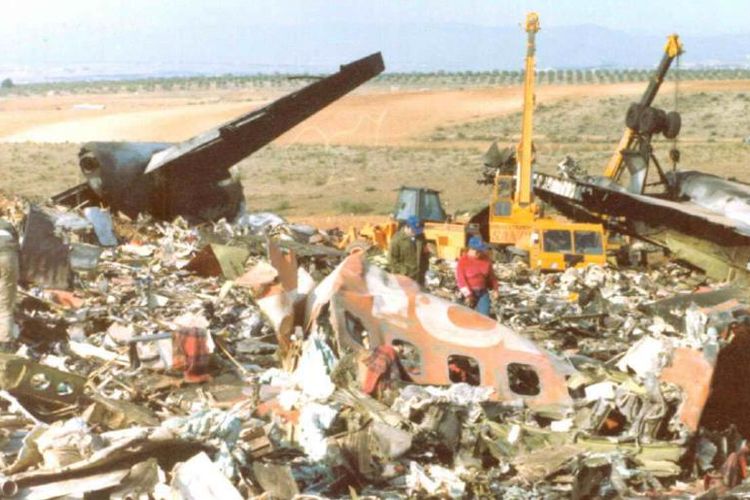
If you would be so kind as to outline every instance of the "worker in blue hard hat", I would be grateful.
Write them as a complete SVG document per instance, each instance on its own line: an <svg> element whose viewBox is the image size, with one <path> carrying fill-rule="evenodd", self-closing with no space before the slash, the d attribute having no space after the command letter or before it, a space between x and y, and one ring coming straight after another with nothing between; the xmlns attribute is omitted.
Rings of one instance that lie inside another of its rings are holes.
<svg viewBox="0 0 750 500"><path fill-rule="evenodd" d="M467 306L471 307L481 313L489 316L491 304L490 291L497 292L498 282L493 269L492 262L488 254L489 246L483 241L481 236L475 235L469 239L467 252L459 259L456 270L456 276L457 284Z"/></svg>
<svg viewBox="0 0 750 500"><path fill-rule="evenodd" d="M423 223L414 215L408 217L402 227L391 240L389 251L389 270L393 273L408 276L422 286L424 285L426 272L429 266L429 254L424 235Z"/></svg>

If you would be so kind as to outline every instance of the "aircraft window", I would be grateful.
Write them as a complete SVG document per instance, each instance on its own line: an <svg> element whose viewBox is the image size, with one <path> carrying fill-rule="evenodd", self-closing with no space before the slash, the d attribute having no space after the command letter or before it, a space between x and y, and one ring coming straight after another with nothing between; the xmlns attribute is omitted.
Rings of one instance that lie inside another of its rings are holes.
<svg viewBox="0 0 750 500"><path fill-rule="evenodd" d="M393 347L397 349L399 361L409 375L417 375L421 373L422 369L422 363L420 351L415 345L407 341L395 339L392 342Z"/></svg>
<svg viewBox="0 0 750 500"><path fill-rule="evenodd" d="M495 202L494 209L494 216L511 216L511 203L505 201Z"/></svg>
<svg viewBox="0 0 750 500"><path fill-rule="evenodd" d="M603 251L602 241L600 233L593 231L575 231L575 247L576 253L586 255L601 255Z"/></svg>
<svg viewBox="0 0 750 500"><path fill-rule="evenodd" d="M476 386L480 385L481 380L479 364L476 360L470 357L458 355L452 355L448 357L448 364L449 378L452 383L466 383L470 385Z"/></svg>
<svg viewBox="0 0 750 500"><path fill-rule="evenodd" d="M402 221L406 220L410 216L417 215L417 205L418 193L414 190L402 190L399 194L398 204L396 212L396 219Z"/></svg>
<svg viewBox="0 0 750 500"><path fill-rule="evenodd" d="M540 381L537 373L534 368L527 364L515 363L510 363L507 367L507 372L510 390L518 395L529 396L534 396L540 394Z"/></svg>
<svg viewBox="0 0 750 500"><path fill-rule="evenodd" d="M570 231L564 230L548 230L543 232L543 248L545 252L572 252L572 240Z"/></svg>
<svg viewBox="0 0 750 500"><path fill-rule="evenodd" d="M443 221L447 218L441 206L438 193L434 193L426 192L424 198L423 219L431 221Z"/></svg>

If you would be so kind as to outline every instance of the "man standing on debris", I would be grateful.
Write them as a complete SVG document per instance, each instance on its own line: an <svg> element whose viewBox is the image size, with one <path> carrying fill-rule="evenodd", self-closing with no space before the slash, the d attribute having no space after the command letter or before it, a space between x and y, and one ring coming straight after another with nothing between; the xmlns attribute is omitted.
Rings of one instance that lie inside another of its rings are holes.
<svg viewBox="0 0 750 500"><path fill-rule="evenodd" d="M17 236L13 225L6 221L0 219L0 352L9 352L13 350L14 309L17 289L17 283L19 271L19 262L18 258L19 250Z"/></svg>
<svg viewBox="0 0 750 500"><path fill-rule="evenodd" d="M389 268L392 273L404 275L416 281L420 286L424 286L426 273L429 263L429 256L423 232L423 226L420 220L415 216L409 216L401 230L392 238L389 250Z"/></svg>
<svg viewBox="0 0 750 500"><path fill-rule="evenodd" d="M459 259L456 270L456 276L457 284L467 306L471 307L484 315L490 316L490 290L497 291L498 282L493 269L492 262L487 254L488 246L479 235L470 237L467 253Z"/></svg>

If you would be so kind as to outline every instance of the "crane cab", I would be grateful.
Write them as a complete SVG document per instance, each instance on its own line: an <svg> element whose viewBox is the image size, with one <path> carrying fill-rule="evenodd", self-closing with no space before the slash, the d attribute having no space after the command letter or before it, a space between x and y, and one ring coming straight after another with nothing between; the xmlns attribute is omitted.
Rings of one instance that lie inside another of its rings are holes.
<svg viewBox="0 0 750 500"><path fill-rule="evenodd" d="M600 224L575 223L543 218L535 222L529 237L528 252L529 265L533 268L552 271L559 270L564 270L570 267L584 267L590 264L604 265L607 261L606 237Z"/></svg>

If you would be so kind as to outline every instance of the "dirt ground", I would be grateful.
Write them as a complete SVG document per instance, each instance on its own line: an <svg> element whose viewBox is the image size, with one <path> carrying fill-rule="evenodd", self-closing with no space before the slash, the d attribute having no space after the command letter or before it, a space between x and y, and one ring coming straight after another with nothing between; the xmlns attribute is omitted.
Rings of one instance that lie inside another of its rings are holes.
<svg viewBox="0 0 750 500"><path fill-rule="evenodd" d="M489 88L390 91L364 86L295 128L238 165L250 210L269 210L303 222L329 227L382 218L393 209L396 189L402 185L426 186L441 190L448 211L455 214L475 210L485 205L489 188L475 184L481 170L482 154L495 137L505 146L518 140L522 94L520 86ZM24 96L0 98L0 191L40 199L56 193L82 181L76 157L80 143L93 140L180 141L258 107L275 97L274 91L235 90L202 90L140 93ZM592 173L600 172L612 152L621 133L627 104L643 93L644 82L600 85L542 85L537 88L535 127L538 169L550 172L567 153L576 157ZM684 168L696 169L749 181L750 146L742 142L750 133L750 81L681 81L680 86L684 131L680 140ZM659 97L660 104L671 110L673 85L666 82ZM662 160L671 145L660 139L657 154Z"/></svg>
<svg viewBox="0 0 750 500"><path fill-rule="evenodd" d="M246 91L208 91L181 93L131 94L65 96L53 95L0 99L0 142L82 142L94 140L181 141L217 124L263 105L269 97ZM513 112L520 109L522 96L520 87L504 87L483 89L368 92L366 87L358 93L345 97L281 137L276 144L306 144L388 146L413 145L432 130ZM563 99L615 96L636 96L643 91L644 83L634 83L603 85L547 85L538 87L537 104L549 105ZM681 89L685 92L749 89L750 85L742 81L718 81L696 82L681 82Z"/></svg>

